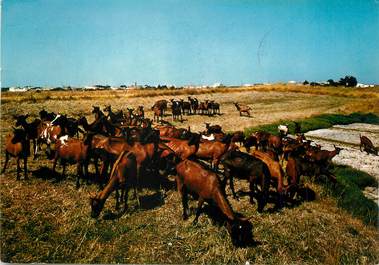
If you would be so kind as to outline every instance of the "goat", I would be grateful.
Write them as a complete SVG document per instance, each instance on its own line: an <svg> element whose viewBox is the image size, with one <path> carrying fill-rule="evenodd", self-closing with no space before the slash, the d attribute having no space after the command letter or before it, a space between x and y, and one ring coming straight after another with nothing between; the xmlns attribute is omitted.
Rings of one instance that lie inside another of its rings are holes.
<svg viewBox="0 0 379 265"><path fill-rule="evenodd" d="M203 159L210 159L211 161L211 166L215 169L217 169L220 162L220 160L223 154L228 151L230 144L232 135L228 135L224 138L223 142L215 141L208 141L200 142L199 147L196 153L195 152L196 157Z"/></svg>
<svg viewBox="0 0 379 265"><path fill-rule="evenodd" d="M21 115L13 117L16 119L16 127L18 126L22 126L26 133L29 140L32 140L33 146L33 150L35 150L36 146L36 141L38 137L38 127L41 123L41 121L40 119L36 119L32 122L31 123L27 123L26 119L29 117L29 114L25 114L27 115Z"/></svg>
<svg viewBox="0 0 379 265"><path fill-rule="evenodd" d="M19 163L20 159L23 159L24 165L24 177L26 181L28 179L27 170L27 159L30 154L30 142L24 129L19 129L13 128L13 134L7 134L5 141L5 161L3 169L1 174L5 173L7 165L11 156L17 158L17 181L20 177L21 168Z"/></svg>
<svg viewBox="0 0 379 265"><path fill-rule="evenodd" d="M182 109L181 102L173 99L171 99L172 104L171 109L172 107L172 117L173 121L179 119L180 117L180 121L183 121L182 114Z"/></svg>
<svg viewBox="0 0 379 265"><path fill-rule="evenodd" d="M80 187L79 179L86 177L88 183L88 172L89 150L89 146L84 143L84 141L74 138L70 138L66 135L61 137L56 141L55 146L55 152L53 166L52 170L55 175L56 164L59 158L63 167L61 178L64 178L66 166L66 163L73 163L77 164L77 169L76 188ZM84 174L82 173L84 168Z"/></svg>
<svg viewBox="0 0 379 265"><path fill-rule="evenodd" d="M269 170L271 176L271 180L275 180L277 182L276 189L279 195L278 200L278 205L277 203L278 208L282 208L283 204L284 182L283 184L284 176L284 172L279 162L274 160L270 155L261 151L255 150L250 153L253 157L254 157L259 159L266 164Z"/></svg>
<svg viewBox="0 0 379 265"><path fill-rule="evenodd" d="M214 102L213 100L209 102L209 108L214 116L216 114L220 115L221 114L220 111L220 104L216 102Z"/></svg>
<svg viewBox="0 0 379 265"><path fill-rule="evenodd" d="M278 127L278 131L281 137L287 136L288 134L289 128L288 130L288 126L287 124L285 125L279 125Z"/></svg>
<svg viewBox="0 0 379 265"><path fill-rule="evenodd" d="M241 131L237 131L232 134L231 142L233 143L237 143L238 142L241 147L245 140L245 138L244 133Z"/></svg>
<svg viewBox="0 0 379 265"><path fill-rule="evenodd" d="M206 134L219 133L223 133L222 131L222 127L219 125L214 125L210 126L210 123L205 123L206 129Z"/></svg>
<svg viewBox="0 0 379 265"><path fill-rule="evenodd" d="M255 148L256 149L258 149L257 137L254 135L249 135L251 136L247 137L243 143L243 145L248 153L249 151L250 153L250 149L253 145Z"/></svg>
<svg viewBox="0 0 379 265"><path fill-rule="evenodd" d="M238 110L241 117L242 115L242 113L246 113L248 117L249 116L250 118L250 111L252 110L251 107L248 106L240 103L233 102L233 103L235 106L237 110L237 112Z"/></svg>
<svg viewBox="0 0 379 265"><path fill-rule="evenodd" d="M157 120L155 121L159 122L159 117L162 123L163 120L163 117L164 113L163 109L162 109L158 106L154 106L150 109L154 112L153 121Z"/></svg>
<svg viewBox="0 0 379 265"><path fill-rule="evenodd" d="M183 114L190 115L191 113L191 103L187 101L184 101L182 98L181 101L181 110Z"/></svg>
<svg viewBox="0 0 379 265"><path fill-rule="evenodd" d="M194 155L197 151L199 148L200 136L201 135L192 133L191 137L187 140L181 140L173 138L165 138L161 137L161 140L166 141L168 142L166 143L162 143L161 141L160 145L162 145L166 146L171 150L179 157L183 160L184 160Z"/></svg>
<svg viewBox="0 0 379 265"><path fill-rule="evenodd" d="M378 155L378 151L374 146L371 140L367 137L360 134L360 150L362 153L362 149L363 147L363 151L367 152L367 154L371 154Z"/></svg>
<svg viewBox="0 0 379 265"><path fill-rule="evenodd" d="M244 246L251 242L252 238L252 225L248 220L253 217L245 218L240 218L235 215L226 198L218 177L215 173L205 169L197 163L189 160L185 160L177 164L176 169L177 174L176 178L177 188L182 198L183 216L184 220L188 219L188 193L198 195L198 205L193 223L197 223L198 219L200 215L202 206L205 201L215 204L227 218L227 229L231 237L232 243L236 246Z"/></svg>
<svg viewBox="0 0 379 265"><path fill-rule="evenodd" d="M129 186L130 184L134 186L134 190L136 193L136 185L137 173L136 158L132 152L124 150L119 155L116 161L113 166L111 171L110 178L106 186L101 192L96 195L90 195L91 217L96 219L100 214L104 206L105 202L109 196L115 189L118 190L119 186L124 192L124 212L127 208L127 201ZM116 192L116 209L118 209L118 196L118 192Z"/></svg>
<svg viewBox="0 0 379 265"><path fill-rule="evenodd" d="M195 98L188 97L189 102L190 100L191 107L193 114L196 114L197 110L198 110L199 104L198 100Z"/></svg>
<svg viewBox="0 0 379 265"><path fill-rule="evenodd" d="M238 151L234 151L230 150L223 155L221 159L221 163L224 167L224 172L225 178L223 182L224 188L228 179L229 179L230 188L233 196L236 200L237 198L234 188L233 179L234 176L242 179L246 179L249 181L250 191L250 201L253 205L254 201L254 196L258 197L258 212L262 212L267 201L268 195L269 186L271 177L270 172L266 164L260 160L248 154ZM257 184L260 184L262 190L258 193Z"/></svg>
<svg viewBox="0 0 379 265"><path fill-rule="evenodd" d="M124 121L124 116L122 110L121 110L117 112L116 113L112 112L111 105L107 105L103 110L104 112L108 112L108 117L111 123L115 124L120 123Z"/></svg>
<svg viewBox="0 0 379 265"><path fill-rule="evenodd" d="M40 119L43 121L51 121L55 119L56 115L54 112L50 112L50 113L48 112L44 109L39 112Z"/></svg>
<svg viewBox="0 0 379 265"><path fill-rule="evenodd" d="M152 107L152 110L155 106L156 107L160 110L161 110L162 114L163 117L164 113L167 109L168 101L166 100L159 100L157 101L156 101Z"/></svg>

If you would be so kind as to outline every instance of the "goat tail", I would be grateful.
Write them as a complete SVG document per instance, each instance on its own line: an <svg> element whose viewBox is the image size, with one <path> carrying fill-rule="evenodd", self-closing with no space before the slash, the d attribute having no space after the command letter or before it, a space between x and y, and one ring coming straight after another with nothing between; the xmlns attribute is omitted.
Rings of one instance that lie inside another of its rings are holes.
<svg viewBox="0 0 379 265"><path fill-rule="evenodd" d="M114 172L116 169L116 168L121 160L124 156L127 151L128 150L123 150L118 157L113 166L111 171L109 179L110 177L110 180L113 176ZM132 152L130 151L128 151L127 156Z"/></svg>

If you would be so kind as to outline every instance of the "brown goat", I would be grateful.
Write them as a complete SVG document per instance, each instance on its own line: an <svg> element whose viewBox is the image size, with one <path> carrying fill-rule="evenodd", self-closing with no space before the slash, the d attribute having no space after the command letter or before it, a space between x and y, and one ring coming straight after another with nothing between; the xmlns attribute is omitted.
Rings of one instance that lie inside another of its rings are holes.
<svg viewBox="0 0 379 265"><path fill-rule="evenodd" d="M274 160L270 155L261 151L255 150L253 150L250 154L254 157L258 158L259 159L266 164L269 170L271 176L271 180L275 180L277 185L276 184L276 189L279 195L278 202L279 209L280 208L281 208L283 204L284 182L283 184L284 176L284 172L279 162Z"/></svg>
<svg viewBox="0 0 379 265"><path fill-rule="evenodd" d="M20 177L21 168L19 162L22 158L24 162L24 178L28 180L27 171L27 159L30 154L30 143L25 130L23 129L17 129L13 128L13 134L7 134L5 141L5 161L3 169L1 174L5 173L7 165L11 156L17 158L17 181Z"/></svg>
<svg viewBox="0 0 379 265"><path fill-rule="evenodd" d="M103 150L111 155L115 156L119 156L119 154L126 150L131 152L135 155L137 164L136 171L137 169L137 181L138 183L142 176L141 173L141 169L143 168L153 160L153 157L156 152L158 147L156 143L152 142L152 143L143 144L139 142L136 142L132 144L128 143L126 139L119 137L105 137L101 135L93 135L91 141L91 147L94 149L98 149ZM139 198L137 198L138 202L139 204ZM139 184L136 185L139 187Z"/></svg>
<svg viewBox="0 0 379 265"><path fill-rule="evenodd" d="M371 154L378 155L378 151L374 146L371 140L367 137L360 134L360 150L361 152L363 147L363 151L367 152L367 154Z"/></svg>
<svg viewBox="0 0 379 265"><path fill-rule="evenodd" d="M199 145L199 147L195 155L199 158L204 159L210 159L211 161L211 166L215 169L217 169L221 159L222 155L228 151L230 145L231 135L228 135L224 141L225 142L213 141L201 141Z"/></svg>
<svg viewBox="0 0 379 265"><path fill-rule="evenodd" d="M132 152L124 150L120 154L117 159L112 168L109 181L106 186L101 192L96 195L90 195L91 214L91 218L95 218L99 216L104 206L105 202L111 193L115 190L117 191L120 187L124 192L124 212L127 208L127 200L129 188L129 184L134 186L134 190L136 193L136 187L137 171L136 158ZM118 192L116 192L116 210L118 210L119 204L118 196Z"/></svg>
<svg viewBox="0 0 379 265"><path fill-rule="evenodd" d="M196 153L199 147L200 135L196 134L193 134L189 140L181 140L173 138L165 138L161 137L161 141L162 140L166 142L164 145L165 145L177 155L180 159L184 160L190 157Z"/></svg>
<svg viewBox="0 0 379 265"><path fill-rule="evenodd" d="M80 184L80 178L86 177L88 183L88 170L89 146L84 144L83 140L72 138L68 138L67 135L59 138L55 145L55 153L53 165L53 173L55 173L56 165L58 160L60 160L63 167L63 169L61 177L63 178L65 174L66 163L73 163L77 164L77 169L76 188L79 188ZM84 168L84 174L82 173Z"/></svg>
<svg viewBox="0 0 379 265"><path fill-rule="evenodd" d="M252 110L249 106L239 103L233 102L233 103L239 112L240 116L242 116L242 113L246 113L250 118L250 111Z"/></svg>
<svg viewBox="0 0 379 265"><path fill-rule="evenodd" d="M189 160L185 160L176 165L177 178L176 179L178 192L182 195L183 217L184 220L188 218L188 193L198 195L198 207L196 211L196 215L193 223L196 223L200 215L202 206L205 201L215 204L227 218L227 229L231 237L233 244L237 246L244 246L252 241L252 225L248 220L251 218L240 218L235 215L223 192L219 179L215 173L205 169L197 163Z"/></svg>

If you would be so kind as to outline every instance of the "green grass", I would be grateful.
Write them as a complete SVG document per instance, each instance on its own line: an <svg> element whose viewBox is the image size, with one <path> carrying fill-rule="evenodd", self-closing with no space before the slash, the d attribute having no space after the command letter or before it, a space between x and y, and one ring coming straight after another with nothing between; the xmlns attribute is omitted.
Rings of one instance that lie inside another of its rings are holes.
<svg viewBox="0 0 379 265"><path fill-rule="evenodd" d="M361 190L368 186L373 186L377 187L378 183L375 178L365 173L347 166L335 166L333 171L337 178L337 184L332 186L330 185L326 186L331 195L333 195L337 200L338 206L346 210L354 216L368 224L376 226L378 225L378 207L375 202L365 197Z"/></svg>
<svg viewBox="0 0 379 265"><path fill-rule="evenodd" d="M348 115L338 114L325 114L319 115L309 118L295 121L301 124L301 132L304 133L313 130L325 128L328 128L334 125L339 124L364 123L379 124L379 118L376 114L370 113L353 113ZM266 131L274 134L278 133L277 125L284 124L288 124L289 129L290 133L294 133L294 125L293 121L287 120L282 120L277 123L269 124L247 128L244 130L245 135L249 135L253 132L258 131Z"/></svg>

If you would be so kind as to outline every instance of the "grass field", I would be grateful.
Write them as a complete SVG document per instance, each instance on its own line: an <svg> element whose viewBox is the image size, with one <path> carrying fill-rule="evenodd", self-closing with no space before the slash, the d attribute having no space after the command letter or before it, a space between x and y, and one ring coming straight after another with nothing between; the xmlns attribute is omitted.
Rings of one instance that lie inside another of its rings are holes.
<svg viewBox="0 0 379 265"><path fill-rule="evenodd" d="M338 185L336 189L304 179L305 184L316 193L316 199L278 212L266 211L260 215L256 210L257 206L249 203L248 197L244 196L238 201L228 197L234 210L246 216L253 215L255 246L239 249L232 246L225 226L213 224L209 207L204 210L197 225L192 225L193 213L188 221L182 221L180 198L174 187L163 200L159 189L143 189L141 209L136 207L136 201L131 198L129 211L119 218L113 218L114 204L113 195L106 203L103 215L98 219L91 219L88 193L97 191L96 185L83 185L77 191L74 182L75 166L69 167L67 179L56 183L47 172L39 169L52 166L51 161L41 157L38 161L29 160L30 180L16 181L16 169L13 159L8 172L0 177L1 213L1 261L7 262L90 263L235 263L280 264L306 263L317 264L373 264L379 262L379 233L376 226L365 224L358 206L345 199L346 192L350 192L360 200L365 200L354 193L370 183L369 176L364 183L357 180L362 177L355 177L343 186ZM243 130L293 120L307 120L310 128L324 124L327 119L313 118L322 114L338 114L340 118L347 116L354 112L372 112L379 114L379 92L377 87L369 89L352 89L277 85L241 88L165 91L117 91L14 93L1 93L1 130L2 150L5 135L10 131L13 124L12 114L30 113L31 117L36 117L42 108L76 117L84 115L93 120L90 113L93 105L111 104L114 109L124 109L144 104L148 117L152 117L150 107L157 99L183 98L195 94L200 100L213 99L221 103L222 115L213 117L199 116L186 116L184 123L174 123L181 127L191 126L192 131L205 130L204 121L222 125L226 131ZM233 100L253 106L252 118L240 117L232 104ZM339 183L344 183L344 176L361 176L347 168L336 167ZM237 189L248 190L248 184L242 181L237 184ZM196 206L196 201L189 201L192 211ZM357 213L344 206L350 205ZM172 121L168 115L165 120ZM337 116L329 115L330 119Z"/></svg>

